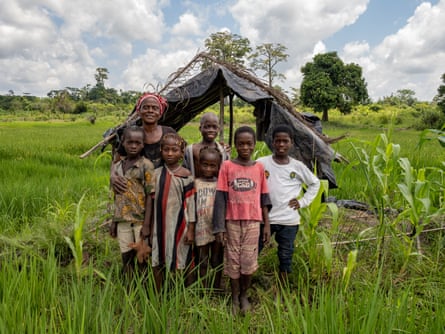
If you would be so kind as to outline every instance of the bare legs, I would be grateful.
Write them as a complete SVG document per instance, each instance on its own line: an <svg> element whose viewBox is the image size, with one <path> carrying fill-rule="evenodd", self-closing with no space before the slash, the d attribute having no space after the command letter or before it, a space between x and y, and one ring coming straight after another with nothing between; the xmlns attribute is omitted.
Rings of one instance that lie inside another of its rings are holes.
<svg viewBox="0 0 445 334"><path fill-rule="evenodd" d="M243 314L251 310L251 305L248 299L248 290L251 284L252 275L241 275L239 279L231 279L232 303L232 310L234 314L237 314L239 309Z"/></svg>

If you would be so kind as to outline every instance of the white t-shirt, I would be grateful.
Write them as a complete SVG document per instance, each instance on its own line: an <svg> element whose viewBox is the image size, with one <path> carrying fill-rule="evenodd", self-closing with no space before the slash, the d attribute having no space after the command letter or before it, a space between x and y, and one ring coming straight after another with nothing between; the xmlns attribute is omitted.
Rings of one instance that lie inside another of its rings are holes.
<svg viewBox="0 0 445 334"><path fill-rule="evenodd" d="M317 194L320 186L320 180L308 169L304 163L289 157L289 164L280 164L276 163L271 156L262 157L257 160L264 165L267 180L269 189L269 193L273 207L269 213L269 218L270 224L291 225L298 225L300 222L300 216L298 211L291 208L288 204L292 198L298 198L301 208L307 207L313 200ZM304 183L308 186L302 198L300 198Z"/></svg>

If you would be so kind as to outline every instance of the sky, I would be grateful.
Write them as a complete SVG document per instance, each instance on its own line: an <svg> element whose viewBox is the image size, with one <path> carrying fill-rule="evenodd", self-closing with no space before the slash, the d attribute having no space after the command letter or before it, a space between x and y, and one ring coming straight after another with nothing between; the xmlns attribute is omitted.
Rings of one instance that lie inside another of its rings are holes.
<svg viewBox="0 0 445 334"><path fill-rule="evenodd" d="M371 99L375 101L403 89L413 90L420 101L431 101L436 94L445 70L445 0L273 0L75 0L10 0L0 2L0 95L8 94L12 90L15 95L28 94L45 97L49 91L73 87L80 88L96 83L94 76L97 67L106 67L109 73L105 86L123 90L143 91L153 87L162 87L168 80L169 75L187 64L198 52L205 51L204 41L213 33L225 31L248 38L253 48L264 43L278 43L287 47L288 60L277 68L287 79L275 82L288 91L300 87L302 77L300 69L317 54L336 51L344 63L354 63L361 66Z"/></svg>

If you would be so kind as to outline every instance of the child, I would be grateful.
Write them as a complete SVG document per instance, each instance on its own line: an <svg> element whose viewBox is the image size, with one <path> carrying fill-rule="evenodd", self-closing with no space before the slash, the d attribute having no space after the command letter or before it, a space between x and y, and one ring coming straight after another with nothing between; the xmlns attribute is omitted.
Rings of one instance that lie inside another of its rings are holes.
<svg viewBox="0 0 445 334"><path fill-rule="evenodd" d="M166 270L172 271L184 270L191 256L190 247L194 240L195 211L193 178L189 170L181 166L180 162L183 156L186 142L177 134L170 133L163 136L161 140L161 153L164 165L155 170L155 181L156 187L155 192L152 246L152 262L156 287L159 292L163 283Z"/></svg>
<svg viewBox="0 0 445 334"><path fill-rule="evenodd" d="M268 210L271 204L268 194L268 190L263 165L251 160L251 156L254 150L256 141L254 130L246 125L235 130L234 139L237 156L234 160L223 161L218 177L214 211L214 231L217 239L221 241L226 240L224 255L224 273L230 277L232 298L232 309L235 314L240 307L243 313L250 310L251 306L248 299L247 291L250 286L252 274L258 269L258 239L260 235L260 223L264 221L263 241L268 243L270 236L270 228L268 218Z"/></svg>
<svg viewBox="0 0 445 334"><path fill-rule="evenodd" d="M220 164L229 158L229 148L220 144L216 140L220 128L218 116L211 112L207 112L201 116L199 130L201 133L202 138L201 142L193 144L187 146L185 151L183 165L192 172L192 175L196 178L201 176L201 173L199 157L200 151L204 148L214 148L220 153L221 157ZM213 253L217 258L213 258L215 266L221 265L223 260L222 255L223 249L223 245L216 241L212 242ZM194 247L194 255L196 263L201 263L199 251L200 251L200 247ZM221 286L221 272L218 270L215 280L215 287L220 288Z"/></svg>
<svg viewBox="0 0 445 334"><path fill-rule="evenodd" d="M281 285L287 284L288 275L291 271L291 266L295 239L298 229L300 221L300 217L298 209L308 206L313 200L317 194L320 186L320 182L316 176L301 162L289 157L289 151L292 146L292 140L293 136L292 131L287 125L279 125L272 131L272 142L273 154L268 156L257 159L264 165L272 204L272 209L269 213L269 217L271 233L275 235L275 239L278 244L278 254ZM305 184L307 188L303 196L301 198L302 186ZM262 248L261 243L260 239L260 248Z"/></svg>
<svg viewBox="0 0 445 334"><path fill-rule="evenodd" d="M151 194L154 189L154 166L150 161L141 155L144 145L144 132L142 128L137 126L132 126L126 128L123 134L123 146L127 155L113 166L113 172L126 180L126 191L122 193L116 193L114 199L115 206L113 219L110 233L112 237L118 237L122 257L123 267L122 271L125 276L130 276L133 274L136 251L130 247L130 244L140 242L141 235L148 235L152 211L152 203Z"/></svg>
<svg viewBox="0 0 445 334"><path fill-rule="evenodd" d="M221 155L219 151L212 147L203 147L199 153L199 167L201 176L195 179L195 191L197 220L195 228L195 244L197 247L199 270L200 275L203 280L204 287L208 288L208 266L210 261L212 267L217 269L213 286L217 289L221 289L221 277L222 273L219 267L223 262L223 258L222 243L216 242L213 233L213 227L212 223L213 211L216 189L216 183L221 161Z"/></svg>
<svg viewBox="0 0 445 334"><path fill-rule="evenodd" d="M216 149L221 154L222 158L221 162L228 159L229 155L226 151L226 147L224 147L216 141L216 138L220 129L219 124L219 119L214 113L208 112L201 117L199 129L201 133L202 137L201 142L194 144L188 145L185 152L183 164L187 168L192 172L193 176L198 177L200 176L199 159L199 153L202 148L207 147L212 147Z"/></svg>

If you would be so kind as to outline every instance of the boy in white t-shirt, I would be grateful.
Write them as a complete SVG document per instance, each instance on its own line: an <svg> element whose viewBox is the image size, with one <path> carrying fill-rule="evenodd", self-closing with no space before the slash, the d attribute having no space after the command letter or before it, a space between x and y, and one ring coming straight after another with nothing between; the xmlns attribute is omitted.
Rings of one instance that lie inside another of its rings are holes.
<svg viewBox="0 0 445 334"><path fill-rule="evenodd" d="M286 125L279 125L272 131L272 142L273 154L269 156L263 157L257 160L264 165L272 206L269 217L271 232L278 244L278 254L281 284L286 284L291 268L295 239L300 223L300 217L298 209L309 206L319 191L320 183L319 179L307 168L305 164L289 156L289 151L292 147L293 143L293 134L291 128ZM307 188L302 197L301 197L304 184ZM263 246L260 239L260 251Z"/></svg>

